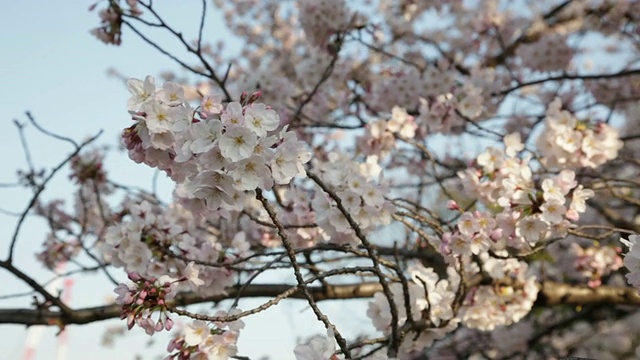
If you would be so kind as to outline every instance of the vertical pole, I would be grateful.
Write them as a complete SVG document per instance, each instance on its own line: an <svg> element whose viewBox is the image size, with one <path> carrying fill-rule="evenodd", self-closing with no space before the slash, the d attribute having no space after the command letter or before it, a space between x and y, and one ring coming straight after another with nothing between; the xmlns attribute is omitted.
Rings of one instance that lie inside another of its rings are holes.
<svg viewBox="0 0 640 360"><path fill-rule="evenodd" d="M43 333L46 326L42 325L35 325L28 328L25 343L22 360L34 360L36 355L36 351L41 339ZM45 290L50 293L55 293L63 284L62 278L60 276L65 268L66 262L63 262L57 265L55 269L56 278L45 287ZM64 297L67 294L63 294Z"/></svg>

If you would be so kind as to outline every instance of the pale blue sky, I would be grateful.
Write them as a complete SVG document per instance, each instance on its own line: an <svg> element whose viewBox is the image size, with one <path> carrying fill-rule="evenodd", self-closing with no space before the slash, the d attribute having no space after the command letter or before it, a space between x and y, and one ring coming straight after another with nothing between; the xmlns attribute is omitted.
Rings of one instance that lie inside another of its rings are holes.
<svg viewBox="0 0 640 360"><path fill-rule="evenodd" d="M127 90L121 83L105 74L111 66L127 76L142 78L148 74L156 75L163 70L178 70L177 66L125 30L121 47L107 46L90 36L89 30L99 24L97 14L88 12L89 1L42 1L5 1L0 16L2 35L0 39L0 82L4 89L0 98L0 150L3 154L0 183L14 183L16 168L26 168L13 119L26 123L25 111L30 111L42 126L52 131L80 140L103 129L104 133L98 143L116 145L119 131L131 123L126 111ZM240 354L257 359L259 355L270 354L273 359L292 359L296 336L323 332L322 327L301 301L287 303L247 321L247 328L240 337ZM104 326L121 323L115 320L81 327L68 326L70 347L68 360L95 359L133 359L135 354L145 354L142 359L151 359L163 354L169 336L155 336L156 344L151 352L143 347L150 338L136 330L124 340L118 340L114 349L101 348L99 344ZM42 222L29 220L20 232L15 264L42 282L51 277L34 259L34 253L39 251L46 229ZM36 167L51 168L69 153L70 146L42 135L29 126L27 135ZM111 152L107 159L107 168L117 182L145 186L151 183L152 171L143 166L134 164L123 153ZM193 0L171 1L155 1L171 22L189 34L195 32L201 2ZM72 307L99 305L111 293L112 287L96 275L77 278L73 293ZM26 331L23 326L0 325L0 359L17 359L21 357ZM29 192L13 189L0 188L0 209L20 212L27 204ZM0 214L0 257L4 259L17 219ZM362 313L338 318L338 327L353 335L368 322L364 314L367 305L361 304ZM68 171L64 170L45 192L45 198L63 197L69 200ZM55 329L48 329L43 336L36 358L40 360L55 359ZM27 289L4 271L0 271L0 296ZM220 22L210 10L209 25L204 31L207 38L213 40L226 36L219 26ZM27 306L32 299L26 298L0 301L0 308ZM172 188L167 183L160 189L168 197ZM339 309L341 304L326 304L325 308Z"/></svg>

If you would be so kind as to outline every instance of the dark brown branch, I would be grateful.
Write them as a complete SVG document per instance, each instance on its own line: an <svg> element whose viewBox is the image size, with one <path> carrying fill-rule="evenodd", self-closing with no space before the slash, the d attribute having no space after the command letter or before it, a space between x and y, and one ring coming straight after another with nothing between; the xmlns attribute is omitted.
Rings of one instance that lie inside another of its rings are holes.
<svg viewBox="0 0 640 360"><path fill-rule="evenodd" d="M59 297L55 296L50 293L41 285L31 277L20 270L7 261L0 262L0 267L4 268L13 275L27 284L35 291L40 294L48 301L53 305L57 306L60 310L63 315L69 315L72 311L63 301L59 299Z"/></svg>
<svg viewBox="0 0 640 360"><path fill-rule="evenodd" d="M604 217L613 225L618 228L620 228L638 233L640 233L640 225L626 219L620 214L614 210L610 208L604 206L592 200L587 201L587 203L590 207L594 208L598 213Z"/></svg>
<svg viewBox="0 0 640 360"><path fill-rule="evenodd" d="M284 228L277 217L274 210L271 206L266 198L262 195L262 191L258 188L256 191L256 199L260 201L276 228L293 268L295 277L298 283L298 286L318 320L322 322L327 329L331 329L334 333L334 336L341 350L345 355L348 360L352 358L347 343L335 326L319 308L316 303L314 296L310 293L302 275L300 266L297 261L295 250L292 243L289 240Z"/></svg>
<svg viewBox="0 0 640 360"><path fill-rule="evenodd" d="M344 207L339 196L334 192L315 174L307 169L307 176L320 186L323 191L333 199L338 209L347 220L350 226L353 230L357 238L361 241L367 252L373 264L383 292L390 306L390 311L392 316L391 329L391 342L389 345L389 356L395 356L397 349L400 344L400 335L398 329L398 314L395 302L389 286L380 268L380 261L373 247L351 215ZM409 322L412 322L411 311L406 312ZM403 282L403 291L408 294L406 282ZM405 300L405 305L408 305Z"/></svg>
<svg viewBox="0 0 640 360"><path fill-rule="evenodd" d="M203 31L205 23L207 4L206 0L202 0L202 12L201 16L199 29L198 33L197 46L196 51L199 55L201 53L203 36Z"/></svg>
<svg viewBox="0 0 640 360"><path fill-rule="evenodd" d="M591 288L587 286L545 281L539 284L540 292L536 301L535 305L560 305L564 304L577 305L584 305L597 304L602 305L606 304L611 305L619 304L640 306L640 296L637 289L629 287L601 286L595 288Z"/></svg>
<svg viewBox="0 0 640 360"><path fill-rule="evenodd" d="M627 305L640 306L640 296L635 288L625 287L601 286L593 289L586 286L551 282L543 282L539 284L540 291L535 306L572 305ZM72 310L66 315L58 311L49 311L29 309L0 309L0 324L45 325L50 325L58 323L71 324L86 324L119 317L121 310L119 305L114 304L102 306ZM315 301L359 299L372 297L375 293L382 291L382 286L376 282L364 282L366 283L320 286L306 286ZM232 299L236 297L240 287L235 287L227 290L227 294L205 297L190 293L179 294L169 305L174 306L184 306L203 303L217 302L227 299ZM275 297L282 293L290 290L293 285L285 284L254 284L242 290L242 298L269 297ZM288 297L295 299L307 299L301 291L297 290Z"/></svg>
<svg viewBox="0 0 640 360"><path fill-rule="evenodd" d="M640 69L628 69L630 70L625 70L614 73L604 74L591 74L587 75L573 74L566 74L539 79L521 83L515 86L505 89L493 95L506 95L518 89L530 86L542 84L548 82L574 80L591 80L608 79L624 77L640 74Z"/></svg>
<svg viewBox="0 0 640 360"><path fill-rule="evenodd" d="M164 28L177 38L185 47L187 51L195 55L200 61L209 74L205 74L194 70L190 67L179 61L178 62L179 64L193 72L200 74L210 79L218 85L226 97L225 101L229 102L232 101L231 95L226 87L224 82L217 75L214 69L206 60L203 55L201 50L202 32L204 25L204 20L206 8L206 1L202 1L204 7L199 28L199 34L196 48L192 47L185 39L182 33L177 31L168 25L160 15L153 8L151 3L147 4L140 2L140 4L148 10L160 23L162 28ZM139 31L138 31L129 23L122 21L127 25L146 41L164 54L169 56L173 59L177 61L177 58L172 55L149 40ZM139 18L132 18L137 20Z"/></svg>
<svg viewBox="0 0 640 360"><path fill-rule="evenodd" d="M30 210L35 204L48 183L57 173L60 170L87 145L91 143L95 140L102 134L102 130L97 134L78 146L75 151L65 158L61 163L56 166L37 188L37 189L24 211L23 211L14 231L9 248L9 252L6 263L11 264L13 258L14 248L22 225L26 217Z"/></svg>
<svg viewBox="0 0 640 360"><path fill-rule="evenodd" d="M507 59L515 54L518 47L523 44L537 41L544 33L548 29L534 29L533 27L528 29L524 29L523 34L506 47L504 47L500 53L487 59L484 64L487 67L495 67L504 63ZM575 17L570 17L564 18L560 21L552 23L553 18L557 16L564 8L570 4L573 0L567 0L558 5L542 16L542 18L552 29L561 26L567 22L575 19ZM590 11L586 13L590 15L597 13L599 11ZM600 11L606 11L608 7L604 6Z"/></svg>
<svg viewBox="0 0 640 360"><path fill-rule="evenodd" d="M44 134L53 138L57 139L61 141L67 142L73 145L76 150L80 148L83 145L79 145L77 142L70 138L65 136L59 135L50 131L49 131L41 126L39 124L28 110L25 114L34 127Z"/></svg>
<svg viewBox="0 0 640 360"><path fill-rule="evenodd" d="M85 324L119 317L121 312L121 305L114 304L110 305L72 310L66 316L58 311L43 311L31 309L0 309L0 324L49 325L61 321L65 324ZM282 293L289 291L293 285L285 284L254 284L242 289L238 286L227 290L227 294L204 297L191 293L178 294L173 301L167 303L171 306L184 306L203 303L214 302L235 298L240 290L242 298L269 297L275 297ZM382 289L377 282L364 283L343 285L331 285L324 287L306 287L309 293L315 301L346 299L368 298ZM288 298L301 299L306 299L305 295L299 290L291 294Z"/></svg>

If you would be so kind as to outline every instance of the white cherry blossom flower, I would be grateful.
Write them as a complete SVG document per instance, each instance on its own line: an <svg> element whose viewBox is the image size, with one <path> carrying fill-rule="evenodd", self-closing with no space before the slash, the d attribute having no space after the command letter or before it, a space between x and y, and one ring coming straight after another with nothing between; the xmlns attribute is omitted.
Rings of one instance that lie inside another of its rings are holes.
<svg viewBox="0 0 640 360"><path fill-rule="evenodd" d="M212 95L204 97L201 102L200 109L206 116L215 114L219 114L223 111L224 107L222 104L222 95L218 94L214 94L216 95Z"/></svg>
<svg viewBox="0 0 640 360"><path fill-rule="evenodd" d="M308 150L302 148L295 144L281 144L276 150L270 164L274 181L279 184L285 184L291 181L292 177L304 175L305 171L302 165L308 161Z"/></svg>
<svg viewBox="0 0 640 360"><path fill-rule="evenodd" d="M572 194L572 200L570 205L570 209L577 211L579 213L584 213L586 210L586 200L594 196L596 194L590 189L584 189L583 185L579 185L574 190Z"/></svg>
<svg viewBox="0 0 640 360"><path fill-rule="evenodd" d="M198 154L206 152L212 149L217 143L222 131L223 126L219 119L211 119L206 121L192 124L190 128L190 133L192 137L192 141L190 145L190 149L194 154Z"/></svg>
<svg viewBox="0 0 640 360"><path fill-rule="evenodd" d="M542 212L541 218L545 221L551 224L558 224L563 221L563 217L567 209L564 205L564 200L562 201L558 200L554 198L551 198L543 204L540 208Z"/></svg>
<svg viewBox="0 0 640 360"><path fill-rule="evenodd" d="M565 193L563 189L557 185L553 179L548 178L548 179L543 180L541 185L543 192L543 197L545 201L549 201L553 199L564 204L565 200Z"/></svg>
<svg viewBox="0 0 640 360"><path fill-rule="evenodd" d="M544 234L549 230L549 225L538 217L539 216L527 216L522 219L517 223L516 230L516 235L521 236L526 239L527 242L532 245L544 238Z"/></svg>
<svg viewBox="0 0 640 360"><path fill-rule="evenodd" d="M254 132L259 137L265 137L269 131L272 131L278 128L280 121L278 114L273 109L267 109L266 105L258 103L247 107L244 115L245 117L245 126Z"/></svg>
<svg viewBox="0 0 640 360"><path fill-rule="evenodd" d="M198 290L198 287L202 286L205 282L199 277L200 273L200 269L198 265L197 266L192 260L185 268L183 272L184 276L187 278L189 285L194 292Z"/></svg>
<svg viewBox="0 0 640 360"><path fill-rule="evenodd" d="M483 104L484 98L479 94L468 94L458 103L456 107L460 113L464 117L472 120L477 118L482 112L484 108Z"/></svg>
<svg viewBox="0 0 640 360"><path fill-rule="evenodd" d="M253 155L250 157L240 161L234 165L234 169L229 172L242 190L253 190L259 187L264 190L269 190L273 185L273 181L270 169L265 165L265 161L261 156Z"/></svg>
<svg viewBox="0 0 640 360"><path fill-rule="evenodd" d="M488 251L491 247L491 241L488 236L484 234L478 233L471 237L470 242L469 248L472 254L477 255L483 252Z"/></svg>
<svg viewBox="0 0 640 360"><path fill-rule="evenodd" d="M471 255L471 248L470 239L467 237L459 234L455 234L451 236L449 246L451 250L452 254L464 256L465 255Z"/></svg>
<svg viewBox="0 0 640 360"><path fill-rule="evenodd" d="M405 138L410 139L415 137L415 131L417 127L414 120L412 116L408 115L405 109L397 106L393 106L391 118L387 123L387 130L393 133L399 133L401 137Z"/></svg>
<svg viewBox="0 0 640 360"><path fill-rule="evenodd" d="M203 170L221 170L229 165L229 163L222 154L218 147L214 147L206 152L199 155L198 160L199 165L201 166Z"/></svg>
<svg viewBox="0 0 640 360"><path fill-rule="evenodd" d="M164 131L166 132L154 133L150 134L150 141L153 147L154 148L160 150L168 150L172 149L175 142L174 134L168 131Z"/></svg>
<svg viewBox="0 0 640 360"><path fill-rule="evenodd" d="M521 135L517 132L506 135L504 138L504 141L506 148L505 152L508 157L514 157L516 154L524 149L524 145L521 140Z"/></svg>
<svg viewBox="0 0 640 360"><path fill-rule="evenodd" d="M503 162L504 154L501 150L493 147L489 147L481 154L477 157L477 161L478 165L482 166L485 172L489 173L501 167Z"/></svg>
<svg viewBox="0 0 640 360"><path fill-rule="evenodd" d="M565 131L559 131L554 143L565 151L571 153L578 151L582 145L583 137L582 133L576 131L572 131L568 129Z"/></svg>
<svg viewBox="0 0 640 360"><path fill-rule="evenodd" d="M469 212L464 212L466 213L462 214L458 222L458 228L461 233L466 236L470 236L479 231L480 227L477 220L473 214Z"/></svg>
<svg viewBox="0 0 640 360"><path fill-rule="evenodd" d="M201 346L202 350L207 356L207 360L228 360L237 353L237 348L235 344L230 344L218 341L221 336L211 336L210 338L211 340L206 342Z"/></svg>
<svg viewBox="0 0 640 360"><path fill-rule="evenodd" d="M190 346L197 346L203 344L207 339L210 335L210 328L204 321L196 320L191 323L185 326L185 334L184 339L186 343Z"/></svg>
<svg viewBox="0 0 640 360"><path fill-rule="evenodd" d="M177 106L181 104L185 101L184 94L184 89L181 85L171 82L165 82L162 89L159 92L159 97L163 103L169 106Z"/></svg>
<svg viewBox="0 0 640 360"><path fill-rule="evenodd" d="M243 109L241 104L237 102L230 102L222 113L220 118L221 118L222 123L228 126L240 126L244 125L245 120L243 112Z"/></svg>
<svg viewBox="0 0 640 360"><path fill-rule="evenodd" d="M569 193L569 191L577 186L577 181L575 181L575 172L571 170L565 169L560 172L554 179L556 183L561 189L563 194L565 195Z"/></svg>
<svg viewBox="0 0 640 360"><path fill-rule="evenodd" d="M151 101L145 105L145 110L147 114L145 121L146 125L151 134L179 130L186 127L185 117L186 115L184 108L174 107L169 107L158 101Z"/></svg>
<svg viewBox="0 0 640 360"><path fill-rule="evenodd" d="M127 80L127 90L131 93L131 97L128 101L128 109L130 110L137 111L143 105L151 99L156 90L154 78L151 76L147 76L144 81L137 79L132 78Z"/></svg>
<svg viewBox="0 0 640 360"><path fill-rule="evenodd" d="M358 211L361 207L362 199L359 194L358 194L348 189L343 191L337 192L338 197L341 199L342 203L345 208L350 213L354 213Z"/></svg>
<svg viewBox="0 0 640 360"><path fill-rule="evenodd" d="M306 344L300 344L295 347L294 354L297 360L325 360L330 359L335 352L336 347L335 340L333 337L333 332L329 330L327 336L313 338Z"/></svg>
<svg viewBox="0 0 640 360"><path fill-rule="evenodd" d="M244 127L238 126L232 126L227 128L226 132L220 137L218 145L219 145L222 155L229 160L233 162L236 162L240 160L245 159L251 156L257 143L257 139L256 134Z"/></svg>
<svg viewBox="0 0 640 360"><path fill-rule="evenodd" d="M133 242L126 248L125 253L120 256L121 260L126 264L125 267L128 271L132 271L137 272L142 274L146 273L147 268L153 256L151 250L143 243L138 239L138 241Z"/></svg>
<svg viewBox="0 0 640 360"><path fill-rule="evenodd" d="M364 202L368 205L373 206L381 206L385 202L384 193L385 189L371 184L366 184L364 190L362 194L362 198Z"/></svg>

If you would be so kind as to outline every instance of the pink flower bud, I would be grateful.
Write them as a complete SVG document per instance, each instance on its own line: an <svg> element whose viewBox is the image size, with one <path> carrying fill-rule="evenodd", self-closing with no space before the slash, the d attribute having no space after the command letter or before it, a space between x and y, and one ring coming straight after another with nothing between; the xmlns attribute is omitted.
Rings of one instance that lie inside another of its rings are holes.
<svg viewBox="0 0 640 360"><path fill-rule="evenodd" d="M170 331L172 328L174 324L173 320L171 318L167 318L164 325L165 329L165 330Z"/></svg>
<svg viewBox="0 0 640 360"><path fill-rule="evenodd" d="M127 317L127 324L128 330L131 330L133 327L135 323L135 317L134 313L130 313Z"/></svg>
<svg viewBox="0 0 640 360"><path fill-rule="evenodd" d="M578 221L580 217L579 213L575 210L574 209L570 209L565 213L565 217L569 220L574 221Z"/></svg>
<svg viewBox="0 0 640 360"><path fill-rule="evenodd" d="M460 210L460 208L456 201L452 200L449 200L447 203L447 209L452 210Z"/></svg>
<svg viewBox="0 0 640 360"><path fill-rule="evenodd" d="M142 278L137 272L129 272L128 274L128 278L132 281L137 282L143 279Z"/></svg>
<svg viewBox="0 0 640 360"><path fill-rule="evenodd" d="M261 91L259 90L251 94L251 96L249 98L248 103L250 104L258 100L261 96Z"/></svg>
<svg viewBox="0 0 640 360"><path fill-rule="evenodd" d="M588 286L591 288L595 288L601 285L601 279L592 279L588 281Z"/></svg>
<svg viewBox="0 0 640 360"><path fill-rule="evenodd" d="M490 238L494 241L496 241L503 237L503 229L501 228L497 228L493 230L492 230L490 234Z"/></svg>
<svg viewBox="0 0 640 360"><path fill-rule="evenodd" d="M172 351L180 349L180 342L178 338L175 338L171 340L167 346L167 352L172 352ZM168 328L167 330L169 330Z"/></svg>

